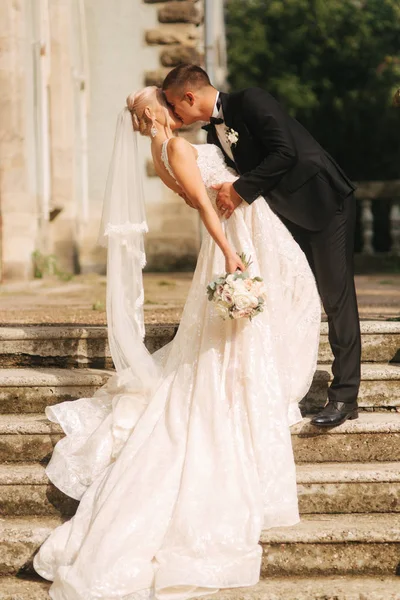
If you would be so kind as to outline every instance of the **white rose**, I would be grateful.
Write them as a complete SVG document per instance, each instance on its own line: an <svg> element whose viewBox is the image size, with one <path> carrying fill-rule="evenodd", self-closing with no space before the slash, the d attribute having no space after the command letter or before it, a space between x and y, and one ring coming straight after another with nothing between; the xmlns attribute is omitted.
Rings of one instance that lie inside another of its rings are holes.
<svg viewBox="0 0 400 600"><path fill-rule="evenodd" d="M241 293L245 294L247 290L246 287L245 282L243 279L239 278L240 279L237 279L231 284L235 293Z"/></svg>
<svg viewBox="0 0 400 600"><path fill-rule="evenodd" d="M231 128L230 128L226 130L226 135L228 143L232 144L236 144L238 140L239 136L239 135L236 131Z"/></svg>
<svg viewBox="0 0 400 600"><path fill-rule="evenodd" d="M252 298L255 298L244 293L235 293L233 297L233 300L235 305L238 310L243 310L247 308L251 308L252 306ZM258 305L258 300L257 303Z"/></svg>
<svg viewBox="0 0 400 600"><path fill-rule="evenodd" d="M258 304L259 304L259 300L257 296L251 295L250 294L249 299L251 303L252 304L250 304L252 308L257 308Z"/></svg>

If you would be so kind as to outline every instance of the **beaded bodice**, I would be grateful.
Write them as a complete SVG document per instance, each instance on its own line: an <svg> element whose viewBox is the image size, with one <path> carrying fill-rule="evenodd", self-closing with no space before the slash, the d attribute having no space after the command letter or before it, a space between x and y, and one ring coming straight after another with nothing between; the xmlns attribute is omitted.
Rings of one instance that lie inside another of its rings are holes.
<svg viewBox="0 0 400 600"><path fill-rule="evenodd" d="M212 186L227 182L231 182L237 180L237 175L234 170L230 168L226 165L222 151L218 146L211 144L192 145L198 151L197 163L209 197L214 203L217 193ZM175 176L169 162L167 149L169 140L168 139L163 143L161 155L162 160L165 167L171 176L176 181Z"/></svg>

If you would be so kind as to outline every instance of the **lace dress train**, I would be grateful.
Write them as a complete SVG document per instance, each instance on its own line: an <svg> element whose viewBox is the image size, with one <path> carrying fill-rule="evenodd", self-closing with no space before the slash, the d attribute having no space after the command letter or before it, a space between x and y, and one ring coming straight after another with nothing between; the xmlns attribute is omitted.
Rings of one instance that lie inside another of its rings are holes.
<svg viewBox="0 0 400 600"><path fill-rule="evenodd" d="M299 520L295 470L289 426L302 418L297 405L308 389L315 369L319 337L320 303L313 278L304 255L262 198L248 206L243 203L223 226L233 247L252 256L251 274L263 276L267 287L266 309L253 320L222 321L207 298L206 285L224 269L224 257L210 236L205 232L193 279L176 338L154 355L161 374L153 395L147 399L125 384L123 376L114 376L93 398L61 403L46 410L47 416L61 425L67 436L58 443L46 472L58 488L81 501L74 517L54 530L33 560L36 572L53 582L49 592L52 600L132 600L148 598L188 599L225 588L254 585L259 579L262 549L258 541L262 528L294 524ZM234 179L217 146L197 146L199 167L213 203L216 197L211 185ZM164 161L168 158L165 144Z"/></svg>

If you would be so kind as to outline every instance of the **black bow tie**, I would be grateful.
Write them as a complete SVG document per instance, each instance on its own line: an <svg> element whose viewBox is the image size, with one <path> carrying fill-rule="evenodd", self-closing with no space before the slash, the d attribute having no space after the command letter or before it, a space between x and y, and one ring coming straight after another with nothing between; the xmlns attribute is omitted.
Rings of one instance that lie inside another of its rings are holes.
<svg viewBox="0 0 400 600"><path fill-rule="evenodd" d="M223 118L219 118L211 117L210 120L210 124L213 125L218 125L224 123L224 119Z"/></svg>
<svg viewBox="0 0 400 600"><path fill-rule="evenodd" d="M211 117L210 122L201 128L208 132L214 129L214 126L220 124L224 123L224 120L221 118L217 118Z"/></svg>

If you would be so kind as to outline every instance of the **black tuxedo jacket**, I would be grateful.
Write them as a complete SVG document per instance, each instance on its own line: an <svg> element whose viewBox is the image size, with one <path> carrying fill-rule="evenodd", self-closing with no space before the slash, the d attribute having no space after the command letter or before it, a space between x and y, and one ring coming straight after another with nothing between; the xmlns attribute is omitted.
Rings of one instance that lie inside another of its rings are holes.
<svg viewBox="0 0 400 600"><path fill-rule="evenodd" d="M221 99L225 124L237 132L239 136L237 143L231 146L234 162L224 153L227 164L233 167L241 175L234 185L234 189L249 204L262 195L276 213L306 229L315 231L323 229L347 196L353 192L355 187L332 157L325 151L301 124L289 116L278 102L267 92L258 88L249 88L239 92L230 94L221 93ZM223 150L216 132L214 125L207 125L208 136L206 142L216 144Z"/></svg>

